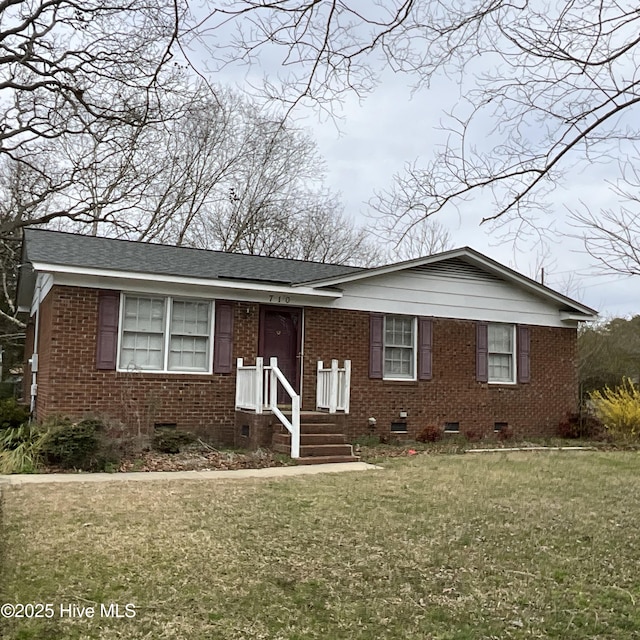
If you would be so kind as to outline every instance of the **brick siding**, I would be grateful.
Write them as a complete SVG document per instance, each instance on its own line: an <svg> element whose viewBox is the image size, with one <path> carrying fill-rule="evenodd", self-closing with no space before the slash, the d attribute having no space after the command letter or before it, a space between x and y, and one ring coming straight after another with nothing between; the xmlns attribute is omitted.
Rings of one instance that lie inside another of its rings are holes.
<svg viewBox="0 0 640 640"><path fill-rule="evenodd" d="M512 385L491 385L475 381L475 324L471 321L436 318L433 322L433 380L405 382L368 379L369 339L369 313L309 307L305 309L304 370L302 408L315 409L316 361L352 360L351 410L346 434L350 437L369 434L368 417L377 419L375 434L389 435L391 422L398 419L401 410L408 412L406 437L414 437L427 425L441 426L446 422L460 422L460 431L492 432L495 422L506 422L519 434L553 435L562 416L576 407L577 386L576 367L576 329L531 326L531 383ZM87 288L54 286L40 307L37 419L42 420L53 414L83 415L92 414L109 415L124 421L133 431L150 429L155 423L174 423L214 442L234 444L235 374L154 374L96 370L97 290ZM242 357L253 363L258 347L259 304L235 302L233 358Z"/></svg>
<svg viewBox="0 0 640 640"><path fill-rule="evenodd" d="M37 419L41 421L52 415L63 414L78 417L86 415L107 415L125 422L133 433L149 433L155 423L175 424L213 442L233 445L234 435L235 374L155 374L139 372L100 371L96 369L96 343L98 303L97 289L54 286L41 305L39 348L40 371L38 377ZM253 358L257 349L258 321L258 306L250 303L236 303L234 317L234 357Z"/></svg>
<svg viewBox="0 0 640 640"><path fill-rule="evenodd" d="M370 433L367 418L374 417L377 422L375 434L388 436L392 421L399 421L400 410L408 412L406 438L414 438L427 424L443 427L445 422L460 422L460 432L492 433L496 422L505 422L518 433L524 435L551 435L555 433L559 422L567 411L575 411L577 402L576 329L531 326L531 382L526 384L498 385L477 382L475 378L475 322L437 318L433 319L433 376L431 380L414 382L374 380L368 378L369 345L369 313L328 309L308 309L305 316L305 368L303 405L310 406L315 400L315 364L317 360L352 360L352 375L349 429L349 437Z"/></svg>

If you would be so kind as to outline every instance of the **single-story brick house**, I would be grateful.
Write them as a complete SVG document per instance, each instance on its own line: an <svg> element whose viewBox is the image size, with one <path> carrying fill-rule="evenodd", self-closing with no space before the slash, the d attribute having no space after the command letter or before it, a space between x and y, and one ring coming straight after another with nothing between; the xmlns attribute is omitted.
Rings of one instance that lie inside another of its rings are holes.
<svg viewBox="0 0 640 640"><path fill-rule="evenodd" d="M452 431L489 433L507 426L522 434L553 434L561 418L577 404L576 345L578 323L595 319L597 312L500 264L468 247L377 268L360 268L142 243L26 228L18 293L19 308L28 314L26 394L39 421L52 414L108 414L131 425L177 425L219 444L238 444L239 433L256 443L251 431L267 413L273 422L270 359L276 356L280 379L288 380L291 394L284 393L280 383L277 400L295 409L297 395L303 412L318 409L342 414L341 427L348 438L365 434L415 436L428 424Z"/></svg>

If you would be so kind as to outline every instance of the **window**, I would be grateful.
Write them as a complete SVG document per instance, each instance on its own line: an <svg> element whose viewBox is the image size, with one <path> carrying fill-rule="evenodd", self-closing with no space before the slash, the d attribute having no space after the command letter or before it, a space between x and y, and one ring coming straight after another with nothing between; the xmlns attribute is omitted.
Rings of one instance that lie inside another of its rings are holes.
<svg viewBox="0 0 640 640"><path fill-rule="evenodd" d="M371 313L369 320L369 377L373 379L402 380L432 380L432 357L433 323L431 318L394 315L384 315L380 313Z"/></svg>
<svg viewBox="0 0 640 640"><path fill-rule="evenodd" d="M460 423L458 422L445 422L444 427L444 432L447 433L459 433L460 429Z"/></svg>
<svg viewBox="0 0 640 640"><path fill-rule="evenodd" d="M211 305L208 301L187 300L159 297L127 295L123 298L119 364L120 368L130 370L200 372L207 372L210 368Z"/></svg>
<svg viewBox="0 0 640 640"><path fill-rule="evenodd" d="M496 382L511 383L515 382L515 326L507 324L488 324L488 382Z"/></svg>
<svg viewBox="0 0 640 640"><path fill-rule="evenodd" d="M405 316L385 316L384 321L384 377L398 379L415 379L415 323L414 318Z"/></svg>

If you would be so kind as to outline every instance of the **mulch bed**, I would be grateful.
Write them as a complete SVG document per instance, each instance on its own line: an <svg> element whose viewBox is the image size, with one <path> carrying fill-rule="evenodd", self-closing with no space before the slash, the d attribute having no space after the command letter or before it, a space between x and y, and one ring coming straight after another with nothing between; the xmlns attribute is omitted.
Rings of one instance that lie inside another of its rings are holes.
<svg viewBox="0 0 640 640"><path fill-rule="evenodd" d="M149 450L123 461L117 470L121 472L129 472L134 471L147 472L151 471L230 470L287 466L292 463L285 458L267 450L260 450L252 452L221 451L206 449L191 448L176 454L170 454Z"/></svg>
<svg viewBox="0 0 640 640"><path fill-rule="evenodd" d="M219 450L203 443L188 446L178 453L164 453L149 449L145 449L125 456L118 466L108 470L115 472L191 471L224 470L254 469L261 468L289 466L294 463L287 457L268 450L244 451ZM52 466L47 466L39 470L40 473L77 473L78 470Z"/></svg>

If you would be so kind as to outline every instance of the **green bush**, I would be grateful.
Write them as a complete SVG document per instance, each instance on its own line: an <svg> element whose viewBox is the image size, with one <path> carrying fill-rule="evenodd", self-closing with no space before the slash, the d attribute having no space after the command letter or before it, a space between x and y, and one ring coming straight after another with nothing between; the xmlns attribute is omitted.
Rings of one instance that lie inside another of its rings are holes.
<svg viewBox="0 0 640 640"><path fill-rule="evenodd" d="M5 428L0 434L0 473L6 474L23 473L35 473L42 463L42 433L35 424L26 423L18 426Z"/></svg>
<svg viewBox="0 0 640 640"><path fill-rule="evenodd" d="M602 422L610 435L620 439L637 439L640 435L640 389L636 388L630 379L624 377L622 385L612 389L606 386L603 392L598 391L592 392L590 396L596 415Z"/></svg>
<svg viewBox="0 0 640 640"><path fill-rule="evenodd" d="M50 465L55 465L68 469L94 470L102 468L103 462L100 452L102 445L101 430L103 425L97 420L89 419L73 422L68 418L59 418L48 423L43 437L41 450L44 461Z"/></svg>
<svg viewBox="0 0 640 640"><path fill-rule="evenodd" d="M20 404L13 398L9 398L4 400L0 401L0 430L11 428L16 428L27 422L30 416L30 409L25 405Z"/></svg>
<svg viewBox="0 0 640 640"><path fill-rule="evenodd" d="M158 451L165 453L178 453L181 448L195 441L196 437L190 432L164 427L166 428L156 428L153 440L153 448Z"/></svg>

